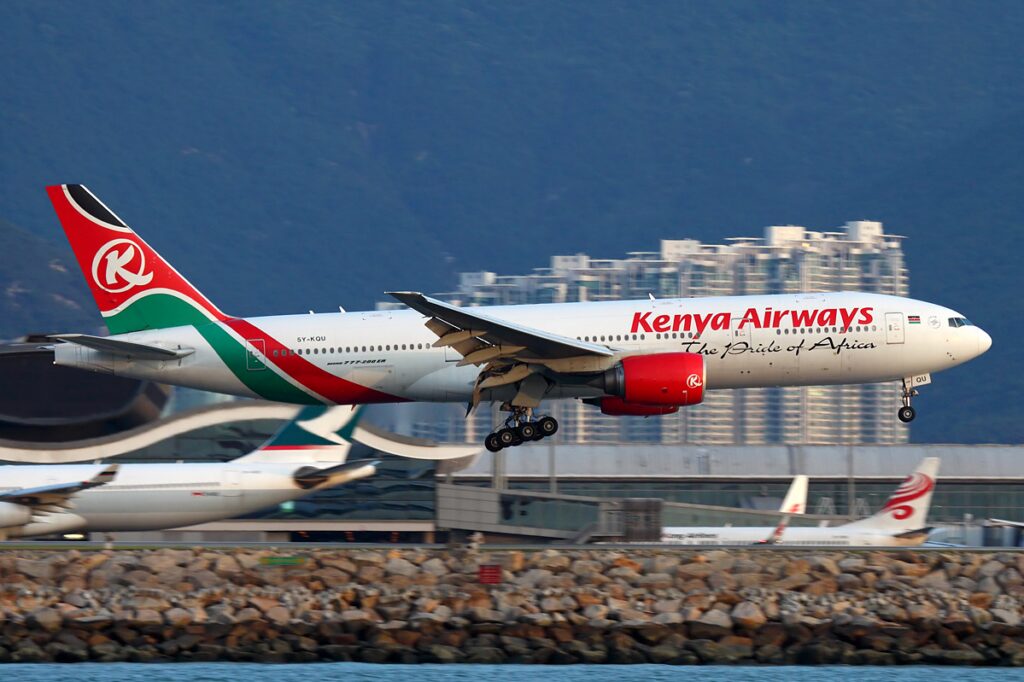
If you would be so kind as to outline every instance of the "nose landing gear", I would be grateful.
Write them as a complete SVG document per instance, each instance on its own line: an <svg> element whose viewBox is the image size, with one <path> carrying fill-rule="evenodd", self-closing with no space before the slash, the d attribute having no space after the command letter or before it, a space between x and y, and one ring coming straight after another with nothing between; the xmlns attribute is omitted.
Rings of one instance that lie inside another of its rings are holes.
<svg viewBox="0 0 1024 682"><path fill-rule="evenodd" d="M525 442L536 441L555 434L558 429L558 421L548 415L535 420L532 408L522 407L511 407L512 415L505 420L504 427L488 435L484 441L486 449L491 452L496 452L504 448L518 446Z"/></svg>
<svg viewBox="0 0 1024 682"><path fill-rule="evenodd" d="M902 385L901 396L902 406L898 411L897 415L900 421L904 423L909 423L915 419L916 412L911 405L911 398L920 394L917 390L909 387L906 379L904 379Z"/></svg>

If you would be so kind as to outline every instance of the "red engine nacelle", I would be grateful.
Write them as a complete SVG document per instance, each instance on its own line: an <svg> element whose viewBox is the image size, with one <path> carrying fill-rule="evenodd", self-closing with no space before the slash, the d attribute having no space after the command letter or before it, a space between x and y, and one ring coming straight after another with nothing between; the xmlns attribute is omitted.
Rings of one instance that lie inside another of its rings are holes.
<svg viewBox="0 0 1024 682"><path fill-rule="evenodd" d="M622 363L605 374L605 387L608 394L622 399L622 404L638 408L642 405L653 406L682 406L693 405L703 402L706 370L704 356L693 353L663 353L649 355L631 356L623 359ZM617 406L609 405L612 410Z"/></svg>
<svg viewBox="0 0 1024 682"><path fill-rule="evenodd" d="M614 416L656 416L677 413L680 407L676 405L657 405L628 402L619 397L606 397L599 400L599 405L602 413Z"/></svg>

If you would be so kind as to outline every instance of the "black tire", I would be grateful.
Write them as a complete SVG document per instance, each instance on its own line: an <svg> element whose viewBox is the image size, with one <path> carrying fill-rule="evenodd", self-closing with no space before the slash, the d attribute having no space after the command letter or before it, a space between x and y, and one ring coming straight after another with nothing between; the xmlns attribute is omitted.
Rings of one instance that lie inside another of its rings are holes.
<svg viewBox="0 0 1024 682"><path fill-rule="evenodd" d="M534 424L527 422L527 423L520 424L516 430L518 436L525 442L534 440L538 430Z"/></svg>
<svg viewBox="0 0 1024 682"><path fill-rule="evenodd" d="M512 430L507 428L503 428L496 433L497 438L503 447L515 446L516 437Z"/></svg>
<svg viewBox="0 0 1024 682"><path fill-rule="evenodd" d="M487 450L491 452L497 452L503 448L503 446L496 433L490 433L485 439L484 443Z"/></svg>
<svg viewBox="0 0 1024 682"><path fill-rule="evenodd" d="M558 422L553 417L545 416L537 422L538 432L544 437L552 436L558 431Z"/></svg>
<svg viewBox="0 0 1024 682"><path fill-rule="evenodd" d="M909 423L913 421L916 415L916 412L913 407L909 406L904 406L899 409L898 413L898 417L901 422L905 423Z"/></svg>

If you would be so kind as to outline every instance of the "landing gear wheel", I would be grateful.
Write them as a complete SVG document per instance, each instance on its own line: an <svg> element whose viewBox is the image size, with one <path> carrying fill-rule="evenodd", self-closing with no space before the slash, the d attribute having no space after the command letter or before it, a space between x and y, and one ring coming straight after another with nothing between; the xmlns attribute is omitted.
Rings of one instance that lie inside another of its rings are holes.
<svg viewBox="0 0 1024 682"><path fill-rule="evenodd" d="M516 445L516 437L512 430L504 427L495 434L502 447L510 447Z"/></svg>
<svg viewBox="0 0 1024 682"><path fill-rule="evenodd" d="M487 450L491 452L497 452L504 447L496 433L490 433L485 439L484 443Z"/></svg>
<svg viewBox="0 0 1024 682"><path fill-rule="evenodd" d="M898 417L901 422L906 423L913 421L916 415L915 411L911 406L911 399L919 394L917 390L912 388L905 377L902 383L901 396L902 407L898 410Z"/></svg>
<svg viewBox="0 0 1024 682"><path fill-rule="evenodd" d="M533 423L528 422L518 425L516 431L517 434L524 442L534 440L537 433L537 429Z"/></svg>
<svg viewBox="0 0 1024 682"><path fill-rule="evenodd" d="M547 437L555 434L558 429L558 422L552 417L546 416L537 421L537 431L543 437Z"/></svg>

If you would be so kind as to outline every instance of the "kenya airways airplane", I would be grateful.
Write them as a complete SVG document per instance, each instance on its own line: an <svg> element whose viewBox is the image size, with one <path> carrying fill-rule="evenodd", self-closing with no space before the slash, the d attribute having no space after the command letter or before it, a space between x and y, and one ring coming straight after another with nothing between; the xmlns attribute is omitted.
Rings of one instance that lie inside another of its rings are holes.
<svg viewBox="0 0 1024 682"><path fill-rule="evenodd" d="M224 313L179 274L83 185L49 186L47 190L111 335L59 334L54 363L230 394L294 403L353 404L417 401L466 403L470 410L482 401L498 401L511 416L484 443L492 451L554 434L559 426L553 418L534 414L542 400L578 398L612 415L664 415L701 402L707 389L903 381L901 421L914 419L911 399L932 373L959 365L987 351L992 339L957 311L917 300L866 293L820 293L462 308L413 292L390 292L411 310L237 318Z"/></svg>
<svg viewBox="0 0 1024 682"><path fill-rule="evenodd" d="M916 469L898 488L879 511L871 517L834 527L785 527L785 521L774 528L764 527L667 527L663 529L663 543L689 545L717 545L762 544L821 546L888 547L918 546L926 540L931 529L926 522L939 464L939 458L925 458Z"/></svg>

